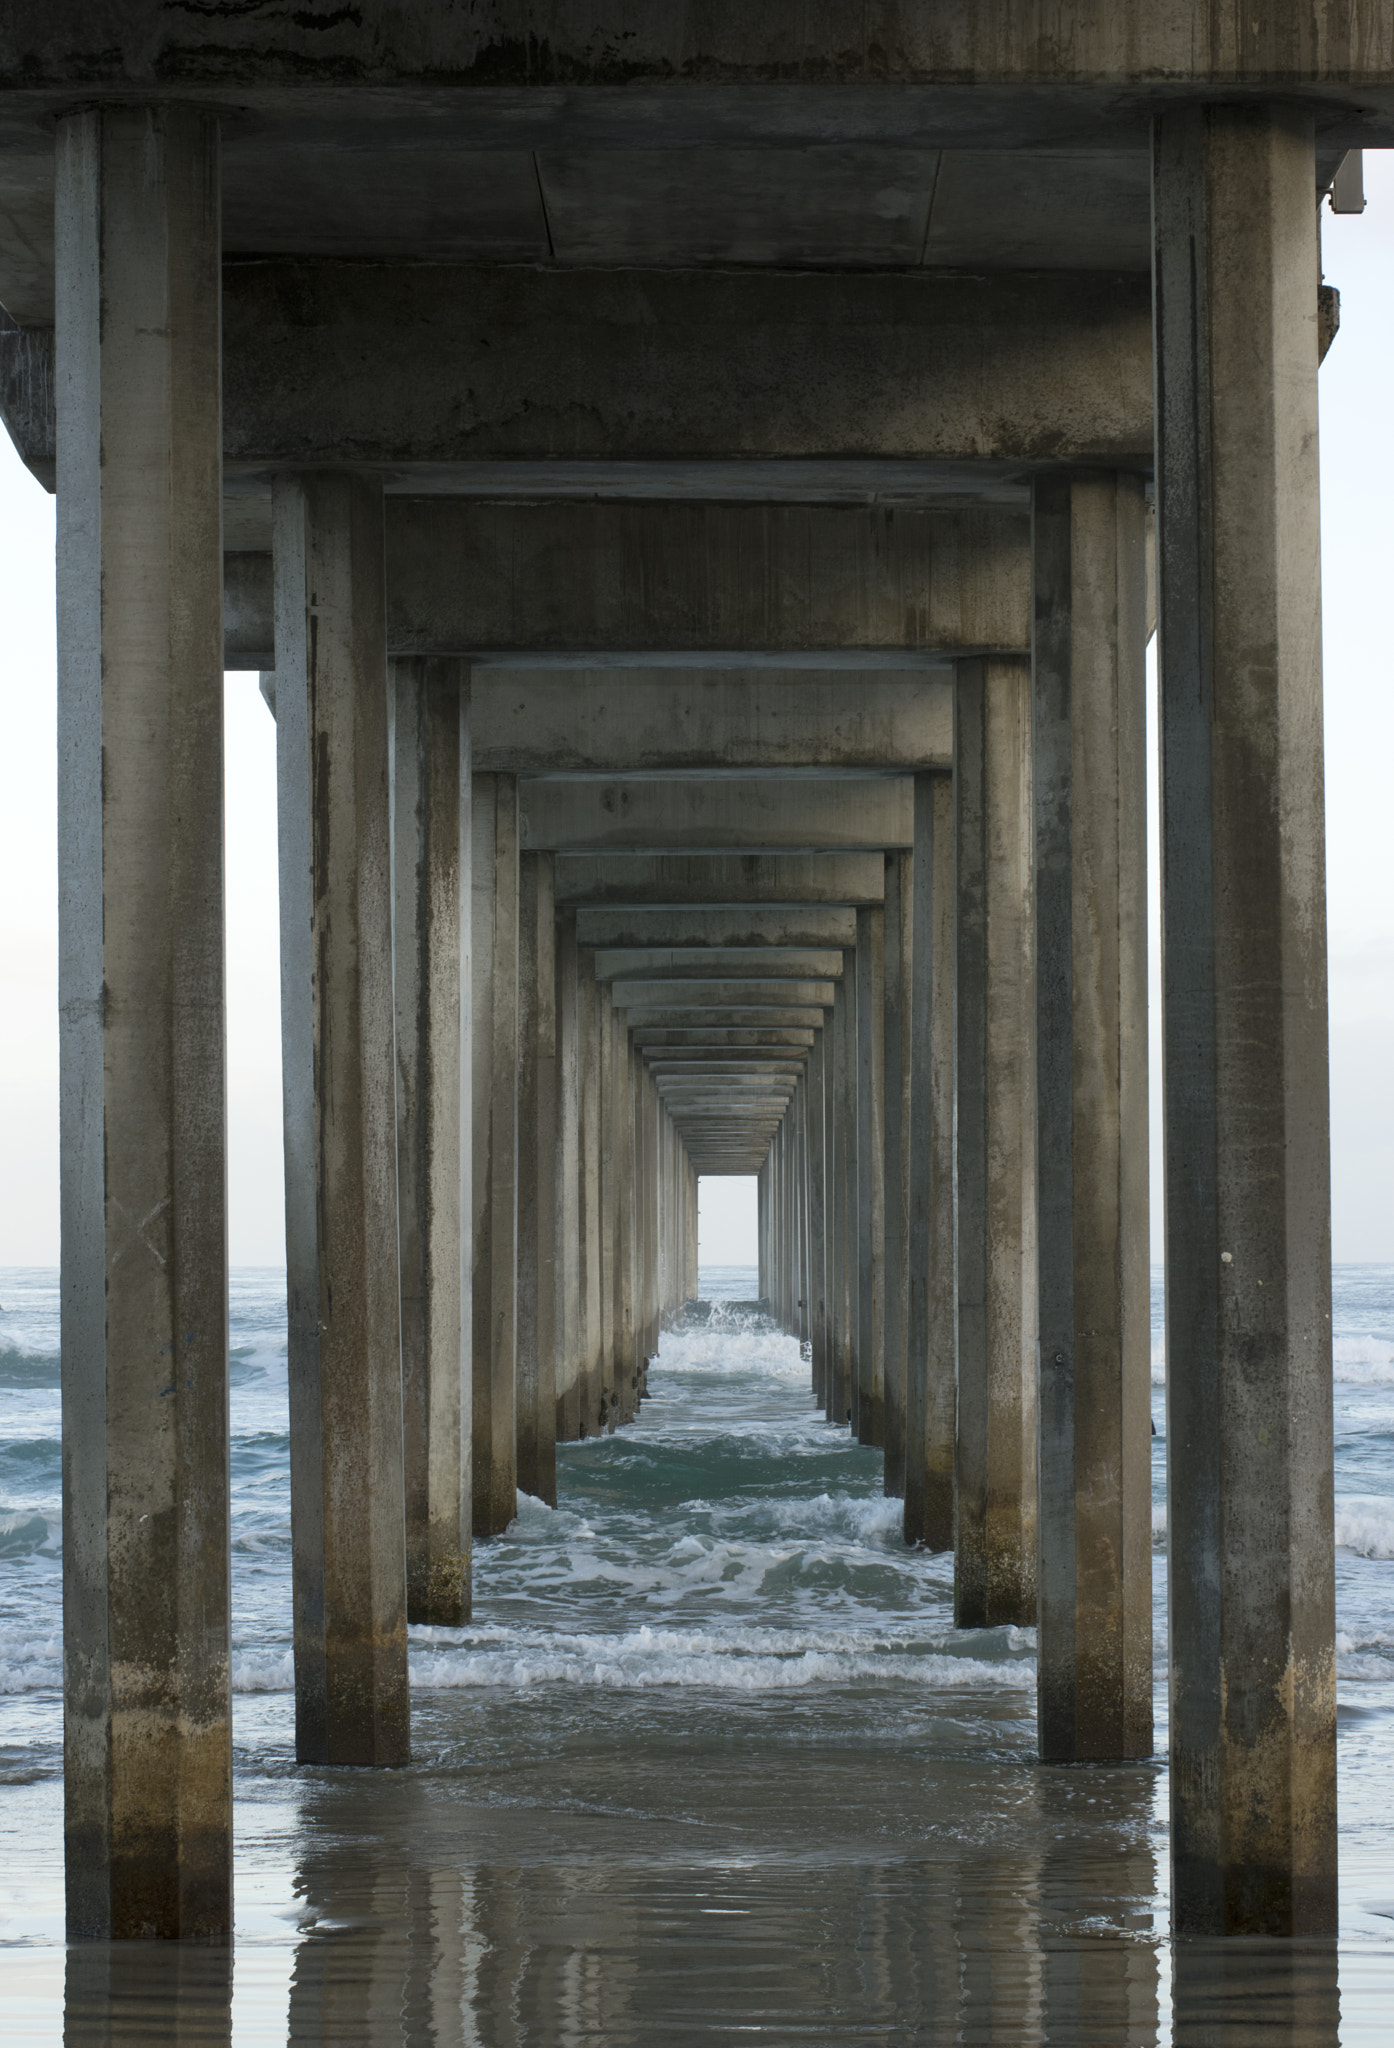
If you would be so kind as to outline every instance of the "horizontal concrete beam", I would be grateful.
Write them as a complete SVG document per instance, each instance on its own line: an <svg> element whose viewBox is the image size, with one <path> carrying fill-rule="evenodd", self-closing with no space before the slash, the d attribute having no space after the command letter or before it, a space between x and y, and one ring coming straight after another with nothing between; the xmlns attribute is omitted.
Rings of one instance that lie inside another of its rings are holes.
<svg viewBox="0 0 1394 2048"><path fill-rule="evenodd" d="M831 1006L835 998L835 984L830 980L790 980L767 979L732 980L724 982L636 981L616 980L610 984L615 1007L624 1010L684 1007L695 1010L751 1009L763 1006L796 1007Z"/></svg>
<svg viewBox="0 0 1394 2048"><path fill-rule="evenodd" d="M826 854L652 854L618 851L614 853L559 855L555 864L557 905L717 908L730 905L766 906L776 904L851 906L879 903L884 899L884 863L880 853Z"/></svg>
<svg viewBox="0 0 1394 2048"><path fill-rule="evenodd" d="M735 1050L801 1058L814 1044L816 1032L802 1029L732 1030L714 1024L672 1029L632 1029L632 1041L647 1058L660 1059L670 1054L681 1056L688 1051Z"/></svg>
<svg viewBox="0 0 1394 2048"><path fill-rule="evenodd" d="M475 666L471 698L471 743L476 770L528 773L624 773L692 769L917 769L952 765L952 695L950 675L941 671L631 670L536 671Z"/></svg>
<svg viewBox="0 0 1394 2048"><path fill-rule="evenodd" d="M661 1054L646 1057L647 1068L657 1078L683 1079L708 1076L714 1073L730 1078L761 1077L797 1081L803 1071L805 1062L801 1059L791 1059L777 1047L761 1050L757 1049L748 1055L725 1054L720 1052L665 1055Z"/></svg>
<svg viewBox="0 0 1394 2048"><path fill-rule="evenodd" d="M754 946L741 948L608 948L595 951L594 970L598 981L674 979L697 982L727 982L769 978L790 979L838 979L844 971L841 950Z"/></svg>
<svg viewBox="0 0 1394 2048"><path fill-rule="evenodd" d="M477 462L662 461L818 457L1117 462L1150 454L1152 429L1151 310L1147 275L874 273L654 269L638 271L289 260L230 264L224 282L224 447L234 471L356 462L387 467L399 478Z"/></svg>
<svg viewBox="0 0 1394 2048"><path fill-rule="evenodd" d="M666 946L674 948L785 947L854 947L856 940L855 910L849 907L763 905L728 909L668 907L579 910L577 917L577 943L597 948Z"/></svg>
<svg viewBox="0 0 1394 2048"><path fill-rule="evenodd" d="M889 657L939 660L977 652L1025 652L1030 644L1029 519L1018 512L874 506L563 503L495 504L444 497L399 498L386 500L387 634L389 653L525 659L527 667L625 660L650 666L656 657L735 667L763 658L858 657L883 665ZM225 660L228 667L275 668L269 555L234 551L225 568Z"/></svg>
<svg viewBox="0 0 1394 2048"><path fill-rule="evenodd" d="M913 839L913 783L907 778L811 781L693 779L648 783L640 781L523 781L519 786L520 842L524 847L572 852L609 850L718 852L744 848L753 852L882 850L909 847Z"/></svg>
<svg viewBox="0 0 1394 2048"><path fill-rule="evenodd" d="M982 0L938 0L931 11L908 0L883 0L873 24L854 0L766 0L758 11L657 1L598 17L594 0L499 0L486 11L388 0L358 0L347 16L300 8L274 17L227 8L212 15L157 0L124 0L118 14L89 0L7 0L0 43L0 84L17 104L12 120L38 130L78 94L188 98L261 118L227 128L253 158L265 152L268 129L283 150L288 129L323 154L347 125L362 145L377 123L396 154L430 143L515 148L740 139L811 143L942 134L964 145L989 139L1025 146L1044 135L1135 140L1148 114L1182 98L1228 91L1302 94L1330 112L1383 106L1394 81L1394 53L1381 0L1315 0L1251 20L1227 7L1165 5L1129 0L1070 19L1068 34L1043 34L1038 13L1006 7L985 18Z"/></svg>
<svg viewBox="0 0 1394 2048"><path fill-rule="evenodd" d="M633 1036L640 1040L652 1028L687 1027L709 1015L717 1026L727 1029L794 1029L811 1031L824 1025L824 1007L808 1005L788 1006L759 1004L714 1008L687 1000L653 1005L628 1006L627 1020Z"/></svg>

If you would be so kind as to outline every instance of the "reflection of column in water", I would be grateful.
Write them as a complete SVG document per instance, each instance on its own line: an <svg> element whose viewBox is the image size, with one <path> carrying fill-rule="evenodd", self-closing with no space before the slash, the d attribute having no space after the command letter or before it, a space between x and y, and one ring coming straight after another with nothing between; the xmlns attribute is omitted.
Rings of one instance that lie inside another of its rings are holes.
<svg viewBox="0 0 1394 2048"><path fill-rule="evenodd" d="M194 2041L212 2048L231 2043L232 1954L230 1949L177 1941L156 1943L77 1943L67 1949L65 1969L64 2048L148 2048L151 2041Z"/></svg>
<svg viewBox="0 0 1394 2048"><path fill-rule="evenodd" d="M306 1884L306 1905L327 1925L307 1934L298 1946L291 1986L289 2040L342 2047L359 2042L396 2048L493 2048L494 2037L480 2017L479 1980L486 1945L478 1929L475 1874L471 1869L399 1867L369 1875L362 1861L346 1862L336 1868L317 1867Z"/></svg>
<svg viewBox="0 0 1394 2048"><path fill-rule="evenodd" d="M1048 1848L1041 1866L1041 1956L1044 2035L1049 2040L1097 2039L1113 2048L1152 2048L1158 2037L1157 1960L1153 1932L1157 1876L1155 1856L1147 1837L1155 1793L1154 1775L1146 1769L1096 1767L1089 1770L1046 1771L1041 1774L1042 1821Z"/></svg>
<svg viewBox="0 0 1394 2048"><path fill-rule="evenodd" d="M641 1928L629 1870L622 1866L613 1878L604 1870L575 1862L510 1869L487 1867L478 1872L479 1958L474 2004L481 2048L526 2048L526 2044L547 2043L549 2048L576 2048L604 2041L608 2048L638 2048L650 2034L636 2003L642 1975L636 1958L656 1955L650 1929Z"/></svg>
<svg viewBox="0 0 1394 2048"><path fill-rule="evenodd" d="M1172 2040L1175 2048L1337 2048L1339 2036L1339 2000L1336 1944L1329 1941L1229 1937L1211 1940L1178 1940L1173 1944L1172 1971L1173 2003Z"/></svg>
<svg viewBox="0 0 1394 2048"><path fill-rule="evenodd" d="M1034 2042L1044 2038L1041 1959L1038 1945L1039 1923L1038 1855L1028 1850L1009 1856L965 1856L958 1886L956 1925L959 1971L958 2039L968 2042Z"/></svg>
<svg viewBox="0 0 1394 2048"><path fill-rule="evenodd" d="M485 2048L493 2039L478 2003L480 1968L488 1946L478 1928L476 1873L470 1869L447 1868L413 1873L409 1882L409 1937L403 2005L405 2041L413 2048Z"/></svg>

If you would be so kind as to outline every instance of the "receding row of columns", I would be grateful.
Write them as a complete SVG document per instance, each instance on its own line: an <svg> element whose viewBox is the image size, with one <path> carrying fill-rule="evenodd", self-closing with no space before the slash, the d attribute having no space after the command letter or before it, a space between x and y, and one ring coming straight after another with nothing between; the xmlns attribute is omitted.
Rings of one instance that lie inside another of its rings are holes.
<svg viewBox="0 0 1394 2048"><path fill-rule="evenodd" d="M388 661L382 481L349 473L285 475L274 493L277 705L297 1748L306 1760L389 1764L406 1758L408 1621L467 1614L470 1540L507 1526L521 1478L546 1495L558 1440L634 1414L662 1317L694 1289L697 1171L747 1171L763 1161L762 1259L778 1314L808 1339L817 1399L886 1454L913 1539L956 1546L956 1609L965 1626L1037 1621L1042 1745L1047 1757L1129 1757L1150 1748L1150 1566L1146 1529L1141 483L1107 469L1034 485L1032 658L991 652L958 661L952 774L915 775L913 843L853 921L794 976L750 976L721 1029L804 1032L793 1074L737 1089L656 1072L682 983L613 975L558 910L551 844L521 846L517 784L509 773L472 774L463 659ZM231 1924L224 1030L222 985L219 279L217 122L194 109L118 107L65 117L57 137L67 1831L74 1935L220 1934ZM1311 115L1263 106L1181 109L1155 124L1158 610L1161 654L1174 1901L1178 1926L1201 1931L1323 1932L1334 1924L1335 1831L1329 1263Z"/></svg>

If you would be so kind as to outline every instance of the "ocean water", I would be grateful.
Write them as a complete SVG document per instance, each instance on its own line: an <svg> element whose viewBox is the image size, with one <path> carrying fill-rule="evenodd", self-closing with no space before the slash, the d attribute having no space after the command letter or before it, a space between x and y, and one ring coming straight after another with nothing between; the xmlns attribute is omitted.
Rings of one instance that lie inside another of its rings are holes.
<svg viewBox="0 0 1394 2048"><path fill-rule="evenodd" d="M414 1765L398 1773L297 1769L292 1744L284 1281L279 1271L236 1272L231 1318L237 1935L234 1952L62 1947L59 1426L56 1274L0 1272L0 2033L6 2042L173 2041L531 2044L940 2044L1385 2043L1394 2033L1394 1267L1336 1271L1337 1502L1343 1923L1340 1944L1170 1944L1167 1931L1164 1614L1165 1444L1158 1284L1154 1355L1158 1759L1131 1768L1043 1769L1033 1755L1033 1632L953 1629L951 1559L907 1551L874 1454L814 1414L799 1347L739 1303L756 1292L749 1269L704 1270L711 1319L666 1334L637 1426L560 1450L558 1509L524 1498L508 1535L477 1550L475 1619L467 1630L413 1629Z"/></svg>

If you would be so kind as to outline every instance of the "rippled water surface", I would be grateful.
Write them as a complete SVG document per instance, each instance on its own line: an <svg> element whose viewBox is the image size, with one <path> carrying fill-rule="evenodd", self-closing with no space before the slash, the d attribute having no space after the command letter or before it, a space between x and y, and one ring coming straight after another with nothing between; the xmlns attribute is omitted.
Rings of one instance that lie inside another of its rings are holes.
<svg viewBox="0 0 1394 2048"><path fill-rule="evenodd" d="M290 1735L289 1558L283 1276L241 1272L233 1282L233 1495L238 1938L234 1956L156 1948L61 1948L61 1764L56 1286L52 1273L0 1274L0 2029L5 2040L549 2044L899 2043L1382 2043L1394 2038L1394 1428L1394 1268L1337 1270L1338 1561L1343 1875L1342 1944L1169 1944L1167 1933L1164 1766L1046 1771L1034 1761L1032 1632L953 1629L950 1560L906 1551L873 1454L814 1416L797 1346L733 1306L666 1338L637 1427L560 1450L558 1510L524 1498L508 1536L477 1551L475 1623L465 1631L413 1629L414 1766L386 1774L295 1768ZM1158 1749L1164 1745L1164 1416L1157 1388ZM703 1295L726 1304L755 1292L753 1273L704 1271Z"/></svg>

